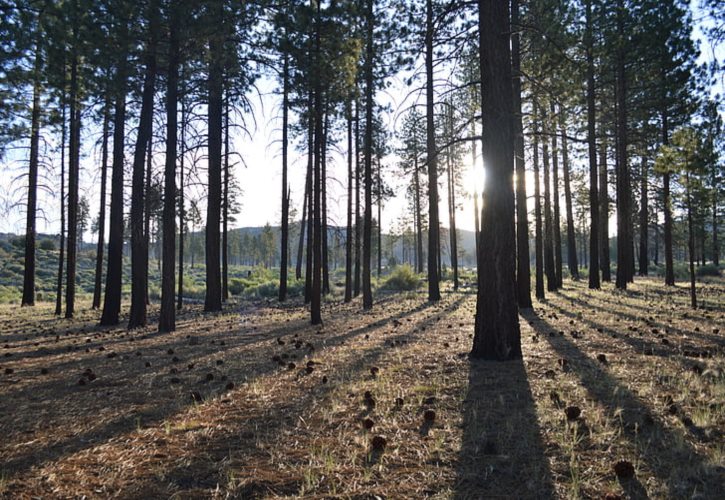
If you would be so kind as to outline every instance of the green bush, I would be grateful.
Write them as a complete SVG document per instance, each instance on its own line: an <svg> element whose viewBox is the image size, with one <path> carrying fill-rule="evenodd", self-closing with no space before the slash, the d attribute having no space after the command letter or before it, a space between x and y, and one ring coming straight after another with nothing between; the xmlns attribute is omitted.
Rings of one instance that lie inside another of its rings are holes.
<svg viewBox="0 0 725 500"><path fill-rule="evenodd" d="M716 277L720 275L720 271L719 267L713 264L709 264L698 267L696 271L697 276L714 276Z"/></svg>
<svg viewBox="0 0 725 500"><path fill-rule="evenodd" d="M247 286L246 280L239 278L231 278L229 281L229 292L233 295L241 295L244 291Z"/></svg>
<svg viewBox="0 0 725 500"><path fill-rule="evenodd" d="M393 270L387 279L386 279L381 288L386 290L407 291L416 290L421 284L420 278L408 264L394 268Z"/></svg>
<svg viewBox="0 0 725 500"><path fill-rule="evenodd" d="M39 244L39 249L46 251L55 251L56 249L56 245L54 241L46 238L47 239L42 239Z"/></svg>

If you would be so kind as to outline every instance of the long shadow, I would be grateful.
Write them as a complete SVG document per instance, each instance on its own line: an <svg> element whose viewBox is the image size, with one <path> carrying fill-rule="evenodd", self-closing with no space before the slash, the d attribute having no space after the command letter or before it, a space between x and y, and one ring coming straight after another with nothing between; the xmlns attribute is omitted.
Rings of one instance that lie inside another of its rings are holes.
<svg viewBox="0 0 725 500"><path fill-rule="evenodd" d="M328 384L319 385L295 398L293 403L285 401L261 414L245 415L233 414L234 425L228 425L218 430L202 443L196 444L193 457L182 464L163 472L163 481L150 477L144 482L133 486L132 496L159 496L174 495L202 497L208 495L210 490L227 482L226 468L236 464L229 464L230 453L237 443L265 457L269 456L268 445L297 424L301 416L301 410L310 407L312 401L322 399L335 388L334 375ZM418 321L407 323L381 337L378 346L364 350L356 349L351 362L341 361L339 368L349 373L358 373L364 371L390 349L389 345L404 341L409 345L418 341L415 335L421 327L430 323L431 317L426 317ZM240 491L234 492L233 498L265 498L270 495L293 495L299 491L298 481L289 481L283 484L269 482L260 477L248 484ZM391 316L387 316L370 324L337 337L326 345L325 349L338 346L346 340L363 335L395 319L399 319L430 308L432 304L424 303L416 307ZM455 310L466 297L462 296L447 306L445 310Z"/></svg>
<svg viewBox="0 0 725 500"><path fill-rule="evenodd" d="M612 304L612 308L610 309L586 301L576 297L570 296L567 292L556 292L556 295L579 307L592 309L609 314L614 313L616 316L625 318L630 321L635 322L645 322L649 328L654 327L658 328L661 333L666 330L674 334L682 336L694 337L706 342L710 342L721 347L725 346L725 337L715 334L709 334L701 331L685 330L671 325L650 317L645 318L629 313L621 308L625 307L621 302L611 301L602 297L598 297L598 299ZM574 316L570 312L568 316ZM627 290L626 294L631 293ZM555 306L562 310L562 308Z"/></svg>
<svg viewBox="0 0 725 500"><path fill-rule="evenodd" d="M610 328L585 317L580 317L561 306L551 303L547 304L558 313L584 324L604 334L615 337L619 340L627 344L641 354L645 353L652 356L676 359L674 356L684 356L678 359L682 364L686 364L684 357L696 358L702 357L702 352L698 347L690 345L674 345L671 343L664 345L659 337L653 340L649 333L647 338L643 336L634 336L634 332L624 332ZM722 349L722 343L716 342L715 349ZM677 330L670 327L668 331L677 335ZM605 348L605 344L602 340L599 345ZM707 356L712 355L711 351L707 351ZM619 310L612 314L620 315ZM685 353L692 353L685 357ZM589 306L595 308L597 306Z"/></svg>
<svg viewBox="0 0 725 500"><path fill-rule="evenodd" d="M463 439L457 467L457 480L454 498L461 499L517 498L545 499L554 497L554 487L545 451L532 394L523 360L505 362L470 361L469 384L466 398L463 402Z"/></svg>
<svg viewBox="0 0 725 500"><path fill-rule="evenodd" d="M100 426L96 426L78 434L67 436L48 446L39 445L3 463L3 472L9 476L16 476L33 467L97 445L118 435L134 430L140 423L147 427L158 424L172 415L182 411L196 403L188 396L190 390L196 389L210 394L222 391L227 381L216 379L208 384L188 382L179 385L180 389L172 394L170 399L161 400L160 396L169 396L169 394L160 394L149 408L141 411L132 411L114 418ZM42 392L36 387L23 388L23 393L12 398L4 397L0 405L0 415L12 417L19 399L37 399L33 394L45 394L51 398L40 401L38 411L44 411L43 421L47 425L55 425L59 414L70 418L74 417L73 413L66 414L69 403L67 385L53 397L54 382L49 384ZM131 370L129 378L111 380L90 391L79 391L80 397L76 396L77 407L72 410L82 414L79 418L87 418L104 409L111 404L106 396L109 386L125 385L132 388L139 385ZM414 308L403 310L395 314L388 314L373 323L333 336L316 337L319 351L339 345L353 338L361 336L385 324L431 307L430 303L422 303ZM270 360L270 356L261 356L256 352L242 351L238 355L250 354L239 371L226 373L229 381L249 380L269 374L281 368ZM313 329L306 320L299 320L298 324L291 322L268 331L266 339L261 341L269 345L282 332L295 331L313 333ZM214 345L217 350L205 353L206 357L222 357L228 353L228 346ZM184 337L175 343L163 344L164 349L171 345L189 345ZM287 346L290 355L303 356L303 352ZM15 425L0 418L3 428L11 429ZM199 373L192 375L181 373L177 378L199 377ZM346 309L337 310L337 315L344 316L350 312ZM167 383L171 376L158 374L164 380L159 383ZM142 390L139 396L139 402L146 402ZM234 358L226 357L227 365L233 364ZM185 370L183 362L179 371ZM93 365L93 370L99 370L98 366ZM108 361L98 357L96 361ZM188 357L184 362L194 360Z"/></svg>
<svg viewBox="0 0 725 500"><path fill-rule="evenodd" d="M554 328L545 320L538 317L534 311L523 311L521 314L535 331L547 340L557 354L568 361L572 371L578 378L591 397L600 403L611 420L621 420L622 432L629 440L646 467L667 487L670 498L689 498L696 495L706 498L717 498L725 489L721 476L696 449L687 443L680 434L667 428L650 411L645 403L621 382L607 372L602 366L582 352L575 344L565 337L557 335L552 337L547 334Z"/></svg>

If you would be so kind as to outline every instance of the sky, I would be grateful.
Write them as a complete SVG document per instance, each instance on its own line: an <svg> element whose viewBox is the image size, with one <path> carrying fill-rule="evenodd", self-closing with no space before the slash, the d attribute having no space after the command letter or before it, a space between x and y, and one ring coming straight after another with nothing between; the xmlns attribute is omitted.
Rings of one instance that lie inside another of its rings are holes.
<svg viewBox="0 0 725 500"><path fill-rule="evenodd" d="M243 160L232 168L242 190L241 210L233 227L261 226L267 223L279 226L281 215L281 122L279 110L279 96L275 94L275 82L264 78L257 83L258 92L250 95L255 120L247 120L251 128L248 134L234 136L232 148ZM22 201L27 188L25 176L27 149L12 151L1 166L0 191L0 232L23 233L25 226L25 216ZM328 165L328 210L329 224L343 226L346 222L346 195L347 189L346 138L340 131L338 144L332 145ZM59 157L49 152L55 139L47 130L44 136L47 151L46 164L53 173L40 180L38 233L57 233L59 226L59 206L58 185ZM91 214L98 214L100 185L100 149L97 145L100 133L97 126L83 129L83 152L80 194L88 197ZM483 188L483 164L480 155L474 161L469 153L464 156L463 186L466 193L458 196L461 206L457 212L457 225L459 229L474 230L474 209L470 195L474 190L480 193ZM397 195L383 204L382 226L385 231L399 226L399 221L406 215L405 186L407 182L398 175L395 155L390 155L382 161L384 179ZM400 122L401 116L416 100L422 101L423 95L409 95L410 91L401 77L393 77L390 87L378 93L376 99L378 103L388 105L391 110L382 117L390 130L395 129ZM301 216L306 164L306 156L295 143L291 149L289 179L292 195L292 206ZM710 59L713 53L705 44L699 24L692 36L701 41L701 62ZM569 144L573 169L580 168L585 160L584 152L576 150L577 145ZM444 226L448 226L446 188L440 189L440 218ZM164 155L159 153L153 158L158 170L163 169ZM126 199L130 196L130 173L126 173ZM527 173L527 192L533 193L532 176ZM715 55L722 61L725 47L720 46ZM616 232L616 220L614 216L610 222L610 231ZM721 79L719 88L714 90L722 94L725 87ZM95 238L88 231L83 237L87 241ZM127 154L126 162L131 162L131 155ZM529 199L530 210L533 202Z"/></svg>

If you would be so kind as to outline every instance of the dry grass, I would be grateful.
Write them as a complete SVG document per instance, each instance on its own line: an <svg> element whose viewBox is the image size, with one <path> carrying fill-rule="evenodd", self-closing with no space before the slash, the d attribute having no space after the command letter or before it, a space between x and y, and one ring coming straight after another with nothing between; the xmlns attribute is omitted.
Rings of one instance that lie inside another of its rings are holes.
<svg viewBox="0 0 725 500"><path fill-rule="evenodd" d="M159 335L153 330L97 329L97 312L84 311L71 323L53 318L49 307L0 309L0 421L4 439L0 445L0 496L11 498L51 497L192 498L373 498L616 498L717 498L725 489L725 329L725 288L718 282L701 288L706 310L689 312L685 288L668 289L644 279L625 292L587 290L583 284L567 282L563 290L521 315L524 361L503 363L468 362L476 297L450 294L440 304L430 305L414 294L383 298L371 313L360 312L358 304L326 304L324 328L308 326L306 311L299 305L279 306L270 302L230 304L222 315L205 315L193 308L183 314L173 335ZM635 478L618 480L612 466L622 459L634 464ZM577 405L582 415L568 422L563 408ZM376 436L385 437L385 450L373 448Z"/></svg>

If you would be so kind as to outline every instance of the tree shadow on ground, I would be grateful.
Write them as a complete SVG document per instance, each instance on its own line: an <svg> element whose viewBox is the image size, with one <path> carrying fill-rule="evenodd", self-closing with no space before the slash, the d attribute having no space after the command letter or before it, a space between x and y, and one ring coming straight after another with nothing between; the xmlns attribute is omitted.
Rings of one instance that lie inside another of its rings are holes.
<svg viewBox="0 0 725 500"><path fill-rule="evenodd" d="M671 498L690 498L696 493L706 498L716 498L723 492L723 475L678 432L665 426L657 415L626 385L609 373L605 366L590 358L568 337L548 334L556 328L532 311L523 311L521 315L537 333L548 342L558 356L567 360L570 369L591 398L603 408L608 419L621 422L621 431L634 447L640 466L657 478L667 489L667 496ZM628 484L632 492L638 492L637 498L643 498L647 495L633 481Z"/></svg>
<svg viewBox="0 0 725 500"><path fill-rule="evenodd" d="M466 397L462 404L463 418L463 439L457 467L458 478L454 498L461 499L504 498L532 498L543 499L555 497L551 474L542 439L534 402L523 360L504 362L478 361L470 360L469 384Z"/></svg>
<svg viewBox="0 0 725 500"><path fill-rule="evenodd" d="M254 341L250 342L235 331L200 333L204 345L192 349L183 329L172 335L150 334L149 340L163 338L163 343L153 345L155 350L172 350L182 358L174 365L170 359L163 364L144 369L144 358L131 355L139 348L138 343L127 343L124 349L118 348L118 357L109 360L103 352L81 361L61 361L64 370L69 366L78 366L78 374L66 379L31 385L13 392L12 397L4 397L0 405L0 427L18 431L13 439L6 440L7 447L0 447L0 456L6 454L2 468L8 479L19 479L29 470L84 450L98 446L128 432L156 425L196 404L189 396L191 390L196 390L204 396L224 393L227 381L250 381L280 370L279 366L270 360L272 352L268 346L275 345L275 351L281 350L274 340L282 333L303 332L313 334L317 327L311 327L306 319L280 325L275 323L254 332ZM385 312L373 322L347 331L335 331L314 339L318 352L342 344L387 324L425 310L431 305L425 302L406 310L385 309L383 305L376 303L376 307ZM45 428L63 429L67 426L84 423L80 432L56 431L56 439L49 443L32 441L20 452L14 451L11 459L6 455L12 444L32 433L31 427L18 429L15 420L23 409L35 408L44 418L37 422ZM82 365L104 376L82 388L76 385ZM329 320L345 317L358 305L347 305L330 313ZM307 353L288 344L283 348L293 356L304 357ZM181 382L171 386L169 369L175 367ZM195 315L196 319L202 320L236 312L226 311L207 315ZM113 418L97 419L110 407L117 413ZM141 379L141 375L149 376L150 369L155 381L153 387ZM214 372L216 378L210 382L204 381L205 372ZM221 336L227 340L227 345L208 341ZM213 362L223 357L225 361L221 371ZM194 370L186 370L189 362L196 363ZM119 393L119 399L108 397L113 393ZM48 364L52 373L59 369ZM219 379L223 371L228 379Z"/></svg>

